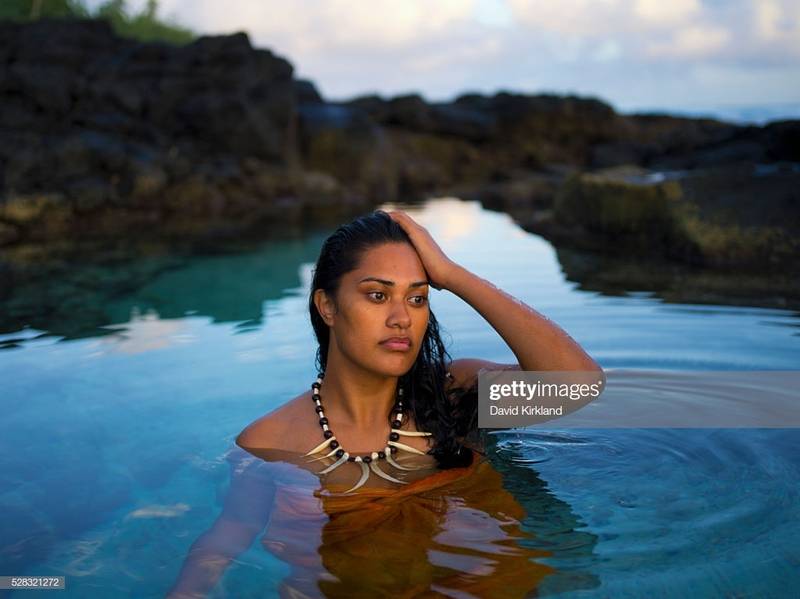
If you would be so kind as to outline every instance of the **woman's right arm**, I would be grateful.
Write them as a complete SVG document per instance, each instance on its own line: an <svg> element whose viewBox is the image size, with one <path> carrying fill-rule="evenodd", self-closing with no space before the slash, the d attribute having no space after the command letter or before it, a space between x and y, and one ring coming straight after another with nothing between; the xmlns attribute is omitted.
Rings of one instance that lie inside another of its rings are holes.
<svg viewBox="0 0 800 599"><path fill-rule="evenodd" d="M231 467L231 481L222 512L213 525L196 539L190 548L177 580L167 595L168 599L193 599L206 597L209 591L213 589L232 559L249 548L256 536L266 527L271 512L275 491L274 477L268 473L267 463L237 447L227 456Z"/></svg>

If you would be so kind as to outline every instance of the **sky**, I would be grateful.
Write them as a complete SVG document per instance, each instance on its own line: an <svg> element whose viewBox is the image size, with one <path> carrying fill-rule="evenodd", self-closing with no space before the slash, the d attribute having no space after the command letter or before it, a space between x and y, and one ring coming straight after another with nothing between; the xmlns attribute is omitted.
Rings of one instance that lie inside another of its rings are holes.
<svg viewBox="0 0 800 599"><path fill-rule="evenodd" d="M373 92L385 96L417 92L430 101L447 101L467 92L491 94L501 90L524 93L552 93L599 97L623 112L659 110L690 114L714 114L740 120L760 121L782 117L800 118L800 0L223 0L159 0L160 14L200 33L213 34L247 31L254 46L268 48L293 63L297 77L311 79L327 100L341 100ZM128 0L128 6L135 11L147 0Z"/></svg>

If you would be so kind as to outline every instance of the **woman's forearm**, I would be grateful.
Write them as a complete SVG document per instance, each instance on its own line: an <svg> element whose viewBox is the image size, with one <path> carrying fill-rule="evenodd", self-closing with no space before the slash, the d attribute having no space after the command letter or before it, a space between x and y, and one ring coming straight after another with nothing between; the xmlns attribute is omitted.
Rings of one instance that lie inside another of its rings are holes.
<svg viewBox="0 0 800 599"><path fill-rule="evenodd" d="M224 572L232 559L232 556L221 553L212 547L207 547L202 535L192 547L183 565L177 581L167 595L167 599L196 599L205 598L210 590L214 588L219 578Z"/></svg>
<svg viewBox="0 0 800 599"><path fill-rule="evenodd" d="M193 599L204 598L214 587L232 560L238 555L247 549L253 538L253 531L235 523L218 521L215 526L198 537L189 550L177 580L167 595L167 599Z"/></svg>
<svg viewBox="0 0 800 599"><path fill-rule="evenodd" d="M454 264L443 286L473 307L498 333L508 345L516 357L522 370L600 371L600 367L563 329L537 311L459 265Z"/></svg>

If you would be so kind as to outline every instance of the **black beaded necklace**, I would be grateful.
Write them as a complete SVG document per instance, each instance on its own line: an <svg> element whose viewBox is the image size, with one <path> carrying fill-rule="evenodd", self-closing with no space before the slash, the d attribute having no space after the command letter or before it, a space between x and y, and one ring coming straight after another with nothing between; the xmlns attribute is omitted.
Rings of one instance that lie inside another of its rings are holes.
<svg viewBox="0 0 800 599"><path fill-rule="evenodd" d="M399 430L403 419L402 387L398 386L396 403L392 410L396 414L391 426L388 443L381 451L374 451L367 455L359 456L350 455L339 443L329 425L328 419L324 414L320 392L324 373L320 372L312 386L312 397L325 440L304 455L310 456L329 448L330 452L323 456L315 458L309 461L321 460L335 456L338 460L317 474L325 475L346 462L358 463L361 467L362 473L358 482L346 492L351 492L363 485L367 480L371 471L385 479L398 484L409 484L403 481L391 476L379 468L377 461L383 460L399 470L416 470L420 468L399 465L393 458L392 454L402 451L426 456L425 452L399 442L400 436L433 436L428 432L416 432Z"/></svg>

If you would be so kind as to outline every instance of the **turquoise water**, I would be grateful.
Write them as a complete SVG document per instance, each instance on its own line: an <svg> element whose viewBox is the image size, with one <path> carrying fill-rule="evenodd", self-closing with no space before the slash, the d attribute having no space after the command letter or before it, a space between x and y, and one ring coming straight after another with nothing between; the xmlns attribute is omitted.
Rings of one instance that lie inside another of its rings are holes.
<svg viewBox="0 0 800 599"><path fill-rule="evenodd" d="M0 434L0 575L65 575L68 597L162 597L171 586L192 542L215 521L226 495L229 469L224 457L241 427L307 388L314 376L314 345L305 307L311 268L325 231L298 239L242 244L233 250L190 255L142 256L132 263L98 269L76 262L76 277L18 294L6 303L7 315L48 314L38 325L0 335L0 374L2 382ZM522 524L535 538L527 543L553 552L543 560L558 570L539 587L539 595L587 597L781 596L800 583L800 430L704 430L642 429L632 430L509 431L497 435L491 462L528 514ZM666 303L646 292L612 296L583 291L563 276L551 244L516 227L506 215L482 210L479 205L441 198L411 210L452 258L544 313L565 328L605 368L708 370L792 370L800 364L800 322L795 311ZM514 361L503 341L472 309L450 293L432 291L432 308L445 328L451 356ZM256 543L231 564L213 596L275 596L286 566ZM111 276L137 283L120 285L103 294L95 289Z"/></svg>

